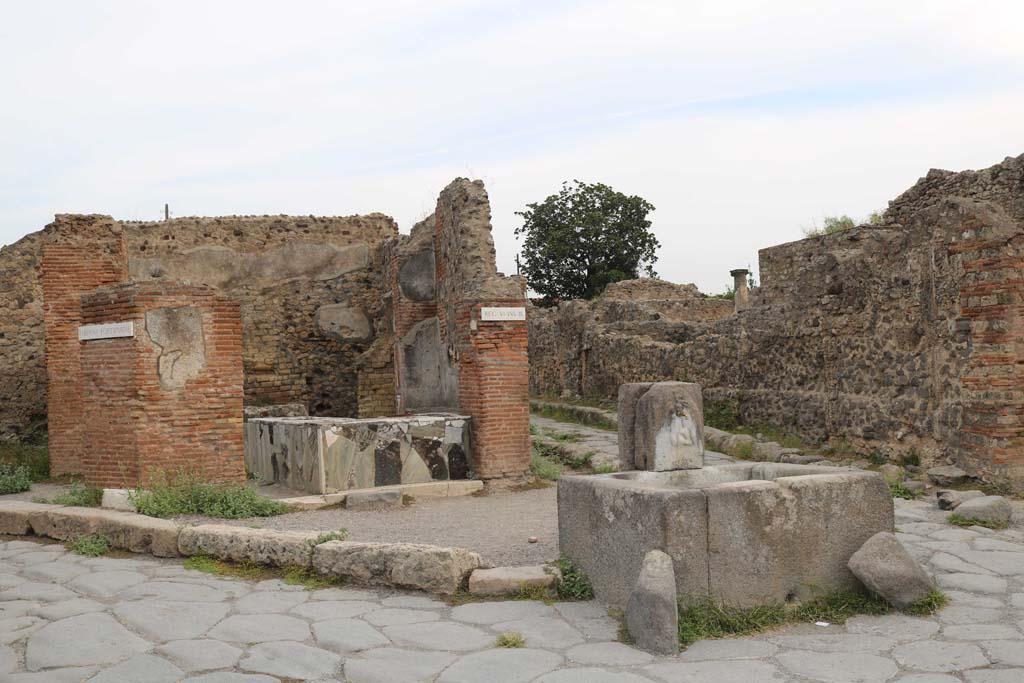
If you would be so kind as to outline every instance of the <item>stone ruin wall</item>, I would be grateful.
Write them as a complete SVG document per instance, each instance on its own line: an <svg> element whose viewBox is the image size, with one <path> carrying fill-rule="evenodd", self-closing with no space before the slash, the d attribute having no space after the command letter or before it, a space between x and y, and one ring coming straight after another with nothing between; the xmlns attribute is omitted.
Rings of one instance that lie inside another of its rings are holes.
<svg viewBox="0 0 1024 683"><path fill-rule="evenodd" d="M244 323L245 404L262 405L296 402L305 404L312 414L352 416L364 413L383 415L394 413L393 385L391 398L380 400L392 373L389 347L384 354L373 343L383 315L380 244L398 234L394 220L382 214L342 217L238 216L211 218L183 218L154 222L116 222L125 232L131 277L141 282L173 279L218 288L240 301ZM52 225L0 250L0 439L28 438L45 430L47 415L41 262L44 237L60 227L61 217ZM356 404L365 395L365 409Z"/></svg>
<svg viewBox="0 0 1024 683"><path fill-rule="evenodd" d="M1024 486L1024 411L1021 304L1024 233L1024 155L983 171L958 173L934 171L889 205L884 226L868 226L764 249L759 253L762 283L749 310L714 321L671 321L640 315L627 318L608 315L609 302L565 302L556 309L531 311L531 389L534 394L568 394L612 398L621 382L678 379L704 384L707 400L736 399L742 422L788 429L811 441L846 440L867 448L880 447L895 452L916 448L927 457L947 456L970 472Z"/></svg>

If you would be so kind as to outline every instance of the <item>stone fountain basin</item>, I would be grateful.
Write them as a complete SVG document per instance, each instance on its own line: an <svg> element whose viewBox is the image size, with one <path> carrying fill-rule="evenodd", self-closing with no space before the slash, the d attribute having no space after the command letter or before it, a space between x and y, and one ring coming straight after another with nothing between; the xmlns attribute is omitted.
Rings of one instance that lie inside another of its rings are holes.
<svg viewBox="0 0 1024 683"><path fill-rule="evenodd" d="M652 549L664 550L673 560L678 593L684 604L710 599L733 607L751 607L775 601L803 601L820 594L856 587L857 581L846 565L851 555L876 532L894 530L892 495L882 476L874 472L825 466L758 463L741 464L664 472L631 471L606 475L563 476L557 484L560 549L591 578L597 598L615 607L624 607L637 579L643 557Z"/></svg>

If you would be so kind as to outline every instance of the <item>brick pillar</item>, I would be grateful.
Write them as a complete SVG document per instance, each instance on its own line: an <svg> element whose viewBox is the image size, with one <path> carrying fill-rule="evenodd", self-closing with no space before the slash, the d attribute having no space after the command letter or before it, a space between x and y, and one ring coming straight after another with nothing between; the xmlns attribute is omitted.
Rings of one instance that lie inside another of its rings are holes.
<svg viewBox="0 0 1024 683"><path fill-rule="evenodd" d="M484 307L524 308L525 300L520 299L461 302L456 308L460 358L458 379L460 411L472 416L472 448L474 471L481 479L522 475L530 468L528 330L527 321L481 321L480 309Z"/></svg>
<svg viewBox="0 0 1024 683"><path fill-rule="evenodd" d="M82 298L82 321L85 325L132 322L134 335L81 342L81 436L86 445L80 467L90 484L111 487L131 487L149 482L156 474L183 471L198 474L203 480L245 482L242 429L243 383L241 318L238 304L208 288L166 283L132 283L100 289Z"/></svg>
<svg viewBox="0 0 1024 683"><path fill-rule="evenodd" d="M126 242L120 225L109 217L97 215L57 215L54 222L45 228L41 268L44 305L44 331L48 385L47 396L49 443L52 475L81 473L82 456L88 445L83 444L81 430L82 405L81 386L81 362L79 351L78 331L81 317L80 296L100 286L125 282L128 277Z"/></svg>

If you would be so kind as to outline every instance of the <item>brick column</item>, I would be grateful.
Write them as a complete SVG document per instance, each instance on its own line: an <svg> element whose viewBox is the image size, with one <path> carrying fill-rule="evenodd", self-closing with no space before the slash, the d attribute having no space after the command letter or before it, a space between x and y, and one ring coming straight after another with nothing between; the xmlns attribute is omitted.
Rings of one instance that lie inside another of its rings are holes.
<svg viewBox="0 0 1024 683"><path fill-rule="evenodd" d="M81 474L83 452L87 451L89 444L82 441L81 426L82 406L81 383L81 361L79 353L78 329L81 319L80 296L100 286L125 282L128 277L126 242L120 225L109 217L97 215L57 215L54 222L45 228L41 268L44 305L45 347L48 384L47 397L49 442L52 475Z"/></svg>

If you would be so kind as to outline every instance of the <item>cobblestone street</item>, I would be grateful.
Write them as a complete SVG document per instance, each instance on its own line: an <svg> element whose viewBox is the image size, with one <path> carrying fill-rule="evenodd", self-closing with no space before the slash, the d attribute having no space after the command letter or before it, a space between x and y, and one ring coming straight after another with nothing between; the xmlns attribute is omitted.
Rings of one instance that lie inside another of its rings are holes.
<svg viewBox="0 0 1024 683"><path fill-rule="evenodd" d="M60 545L14 540L0 546L0 680L16 683L58 683L84 681L96 683L273 683L277 681L385 681L597 683L685 682L748 683L795 681L938 683L1014 683L1024 679L1024 533L1014 529L998 532L962 529L946 525L944 514L928 503L896 501L899 539L931 569L952 602L931 619L896 616L852 618L845 626L802 625L746 638L699 642L679 656L657 658L617 642L618 623L598 603L482 602L452 607L427 595L355 588L309 590L273 580L255 583L216 577L182 568L180 560L87 558L71 554ZM502 632L518 632L526 638L524 649L498 649L494 640Z"/></svg>

